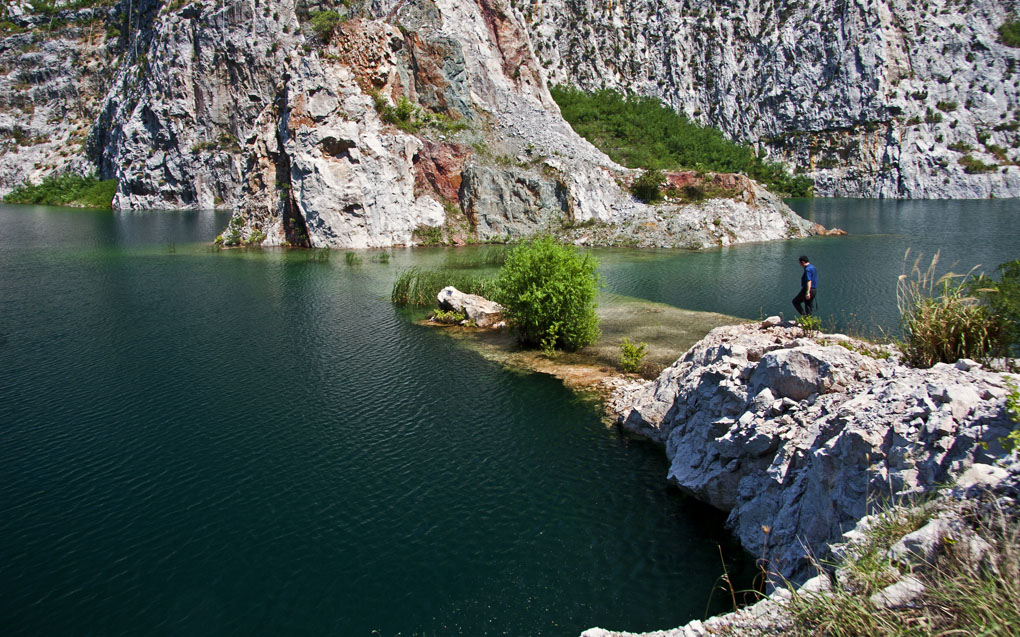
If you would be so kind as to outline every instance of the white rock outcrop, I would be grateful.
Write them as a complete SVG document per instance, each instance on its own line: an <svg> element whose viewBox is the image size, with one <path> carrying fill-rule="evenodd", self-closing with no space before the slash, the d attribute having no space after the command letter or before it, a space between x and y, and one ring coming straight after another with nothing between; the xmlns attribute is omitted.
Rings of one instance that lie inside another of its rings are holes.
<svg viewBox="0 0 1020 637"><path fill-rule="evenodd" d="M514 0L535 42L536 53L551 82L569 84L591 90L607 87L655 96L696 121L718 127L735 139L751 141L776 160L793 162L815 180L817 194L825 196L923 198L1020 197L1020 169L1015 165L1020 132L1020 49L1003 44L997 29L1017 16L1017 3L983 0L961 3L950 0L867 0L845 3L823 0L783 3L761 0L733 2L664 0L545 0L536 3Z"/></svg>
<svg viewBox="0 0 1020 637"><path fill-rule="evenodd" d="M940 364L930 369L913 369L897 364L887 351L848 338L823 335L807 336L796 326L746 324L715 329L654 381L622 391L612 402L624 427L664 443L670 463L668 479L686 492L729 513L727 524L749 552L768 561L771 570L798 583L813 573L810 558L825 559L829 547L862 518L891 497L930 491L953 480L977 464L990 465L1005 454L1001 441L1014 427L1005 411L1004 400L1008 390L1005 375L980 368Z"/></svg>
<svg viewBox="0 0 1020 637"><path fill-rule="evenodd" d="M438 293L437 300L440 308L447 311L462 312L467 316L468 320L473 322L479 327L492 327L500 322L505 308L499 304L478 295L464 293L449 285Z"/></svg>

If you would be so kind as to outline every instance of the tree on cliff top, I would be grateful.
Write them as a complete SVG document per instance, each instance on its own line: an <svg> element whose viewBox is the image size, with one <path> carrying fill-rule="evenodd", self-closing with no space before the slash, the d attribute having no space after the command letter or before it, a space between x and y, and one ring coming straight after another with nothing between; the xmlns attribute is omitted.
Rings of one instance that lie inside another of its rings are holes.
<svg viewBox="0 0 1020 637"><path fill-rule="evenodd" d="M515 247L507 256L498 278L496 300L506 308L504 315L519 342L526 345L537 345L548 351L558 348L574 351L597 340L600 334L596 306L596 296L600 282L596 260L588 254L581 255L573 246L558 245L548 236Z"/></svg>

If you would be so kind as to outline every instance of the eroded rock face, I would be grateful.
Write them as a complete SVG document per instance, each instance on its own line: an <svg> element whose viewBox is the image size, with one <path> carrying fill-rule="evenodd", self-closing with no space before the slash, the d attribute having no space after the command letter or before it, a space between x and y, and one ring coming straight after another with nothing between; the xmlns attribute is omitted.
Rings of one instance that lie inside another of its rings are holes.
<svg viewBox="0 0 1020 637"><path fill-rule="evenodd" d="M461 292L451 285L440 291L437 298L440 308L444 310L464 313L470 321L474 322L479 327L491 327L502 321L502 314L505 309L499 304L480 296Z"/></svg>
<svg viewBox="0 0 1020 637"><path fill-rule="evenodd" d="M816 193L823 196L934 198L1020 197L1020 168L1013 165L1017 140L1019 49L1001 44L997 29L1016 12L1016 6L991 0L977 0L963 4L947 0L920 3L889 0L843 3L820 1L780 4L758 0L737 3L713 1L645 0L606 2L591 0L548 0L538 3L513 0L524 17L535 44L536 54L551 81L593 90L609 87L657 97L694 120L720 128L733 138L750 141L777 160L794 162L815 180ZM960 162L968 156L985 163L987 168Z"/></svg>
<svg viewBox="0 0 1020 637"><path fill-rule="evenodd" d="M748 550L767 559L776 573L799 582L811 574L807 552L824 559L828 546L891 494L903 495L935 490L977 464L991 464L1005 453L1000 440L1013 428L1004 409L1006 378L977 366L940 364L926 370L906 368L889 359L860 354L881 351L844 337L807 337L796 327L748 324L715 329L656 380L615 397L621 425L664 443L670 460L669 479L691 495L729 512L728 524Z"/></svg>
<svg viewBox="0 0 1020 637"><path fill-rule="evenodd" d="M625 190L632 175L575 134L552 102L523 21L505 0L377 0L342 9L347 18L332 33L314 34L307 22L308 3L171 3L137 0L128 14L113 12L111 24L130 20L130 30L114 46L120 62L87 140L87 157L74 160L84 173L91 163L104 177L119 180L114 208L233 208L235 215L223 238L231 243L357 248L421 243L441 237L446 242L511 239L564 228L609 228L613 231L574 237L579 243L703 246L793 237L817 232L777 199L757 196L758 187L746 179L735 196L692 206L645 207ZM52 171L49 165L27 175L35 179Z"/></svg>

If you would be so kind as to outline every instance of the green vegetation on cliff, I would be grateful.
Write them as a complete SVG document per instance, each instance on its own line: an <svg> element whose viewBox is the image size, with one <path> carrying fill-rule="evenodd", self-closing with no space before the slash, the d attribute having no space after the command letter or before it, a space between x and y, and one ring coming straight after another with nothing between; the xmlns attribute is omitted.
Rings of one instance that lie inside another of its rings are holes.
<svg viewBox="0 0 1020 637"><path fill-rule="evenodd" d="M55 177L46 177L38 186L27 182L15 188L3 198L4 203L28 204L108 209L112 208L112 200L116 192L117 180L101 181L92 176L63 175Z"/></svg>
<svg viewBox="0 0 1020 637"><path fill-rule="evenodd" d="M732 172L746 174L779 194L799 197L812 196L812 181L805 177L792 175L781 165L764 160L748 146L728 140L721 131L696 124L662 104L658 99L633 95L627 96L609 89L589 93L563 86L555 86L550 89L565 118L577 132L598 147L615 161L627 167L660 170L692 169L709 172Z"/></svg>

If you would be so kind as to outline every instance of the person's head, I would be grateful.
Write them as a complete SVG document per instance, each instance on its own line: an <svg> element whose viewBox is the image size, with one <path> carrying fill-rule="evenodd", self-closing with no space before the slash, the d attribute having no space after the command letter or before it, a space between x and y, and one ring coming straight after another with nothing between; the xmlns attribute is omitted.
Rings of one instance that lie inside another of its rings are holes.
<svg viewBox="0 0 1020 637"><path fill-rule="evenodd" d="M805 255L801 255L798 259L799 262L802 267L807 265L810 263L809 258Z"/></svg>

